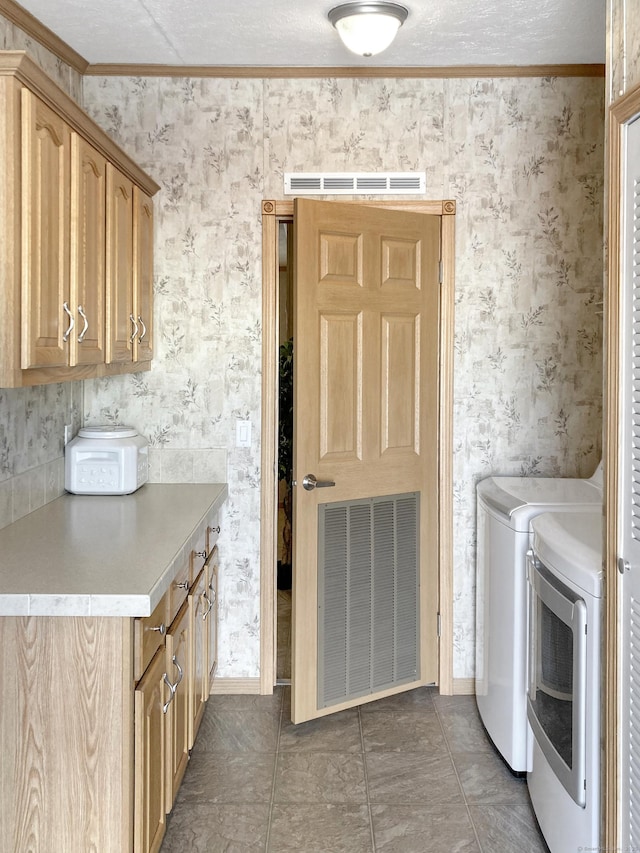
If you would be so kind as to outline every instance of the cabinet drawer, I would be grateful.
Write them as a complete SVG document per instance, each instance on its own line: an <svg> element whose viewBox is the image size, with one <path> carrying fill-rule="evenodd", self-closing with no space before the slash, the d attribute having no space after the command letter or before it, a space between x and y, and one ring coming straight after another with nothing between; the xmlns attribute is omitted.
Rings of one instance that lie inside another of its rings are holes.
<svg viewBox="0 0 640 853"><path fill-rule="evenodd" d="M169 600L168 625L172 623L176 616L180 608L186 599L191 584L190 571L190 563L187 559L182 568L171 583L168 593Z"/></svg>
<svg viewBox="0 0 640 853"><path fill-rule="evenodd" d="M164 644L169 620L169 591L167 591L151 615L147 617L135 618L134 623L134 680L138 681L142 676L157 650Z"/></svg>

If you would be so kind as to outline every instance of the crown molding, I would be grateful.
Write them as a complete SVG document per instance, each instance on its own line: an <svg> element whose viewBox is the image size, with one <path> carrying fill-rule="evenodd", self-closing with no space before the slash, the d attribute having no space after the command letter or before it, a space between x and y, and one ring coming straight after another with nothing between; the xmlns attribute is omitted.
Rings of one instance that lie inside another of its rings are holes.
<svg viewBox="0 0 640 853"><path fill-rule="evenodd" d="M30 13L13 0L0 0L0 13L60 59L80 74L84 74L89 65L88 61L75 51L65 42Z"/></svg>
<svg viewBox="0 0 640 853"><path fill-rule="evenodd" d="M605 78L605 66L601 64L566 64L523 66L442 66L436 67L400 66L378 67L360 66L222 66L131 64L88 64L85 74L91 76L162 77L245 78L434 78L438 79L461 78L582 77Z"/></svg>
<svg viewBox="0 0 640 853"><path fill-rule="evenodd" d="M90 63L14 0L0 0L0 13L80 74L94 76L249 78L430 78L438 79L475 78L560 77L605 77L605 64L563 64L520 66L515 65L429 66L235 66L127 64Z"/></svg>

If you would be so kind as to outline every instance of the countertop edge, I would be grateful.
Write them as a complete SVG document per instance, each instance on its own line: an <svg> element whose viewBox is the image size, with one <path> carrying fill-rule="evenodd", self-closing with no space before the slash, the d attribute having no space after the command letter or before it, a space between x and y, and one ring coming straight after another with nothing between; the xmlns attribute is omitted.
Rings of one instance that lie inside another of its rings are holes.
<svg viewBox="0 0 640 853"><path fill-rule="evenodd" d="M86 590L79 592L57 592L53 589L41 592L3 590L2 575L0 570L0 617L56 616L133 618L149 616L170 585L171 581L183 563L185 552L189 554L197 539L203 533L211 519L216 516L228 497L228 484L192 484L209 487L212 492L212 498L197 515L193 513L190 532L183 541L176 541L171 555L166 550L166 564L158 566L158 573L145 591L124 588L118 593L93 592ZM68 499L75 496L64 495L0 531L0 541L13 533L28 537L30 528L36 528L43 518L47 518L47 507L60 502L53 512L64 515L73 504ZM158 493L158 486L177 487L188 490L191 484L147 484L142 488ZM12 555L13 560L19 560L20 550L14 548ZM120 500L116 495L108 499L114 502ZM49 582L55 587L55 574Z"/></svg>

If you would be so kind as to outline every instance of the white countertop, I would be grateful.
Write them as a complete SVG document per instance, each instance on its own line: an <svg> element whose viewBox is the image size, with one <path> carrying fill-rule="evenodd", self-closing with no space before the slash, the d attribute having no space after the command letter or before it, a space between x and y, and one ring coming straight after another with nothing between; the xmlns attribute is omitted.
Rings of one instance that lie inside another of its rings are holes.
<svg viewBox="0 0 640 853"><path fill-rule="evenodd" d="M122 496L83 496L66 494L0 531L0 616L145 616L150 614L168 587L174 575L227 497L227 484L146 484L133 494Z"/></svg>

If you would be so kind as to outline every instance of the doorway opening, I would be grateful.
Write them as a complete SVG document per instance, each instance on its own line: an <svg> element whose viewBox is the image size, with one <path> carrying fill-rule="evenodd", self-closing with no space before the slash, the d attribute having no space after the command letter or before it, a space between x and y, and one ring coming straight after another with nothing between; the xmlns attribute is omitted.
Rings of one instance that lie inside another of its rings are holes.
<svg viewBox="0 0 640 853"><path fill-rule="evenodd" d="M281 684L290 683L291 675L292 562L293 556L292 496L293 404L293 286L292 221L282 220L278 228L278 356L277 360L278 380L278 438L277 461L278 497L277 528L277 573L276 577L277 593L276 622L276 683Z"/></svg>
<svg viewBox="0 0 640 853"><path fill-rule="evenodd" d="M263 237L263 296L262 435L261 542L261 662L260 687L263 694L271 693L278 678L278 601L277 564L282 552L277 518L283 511L278 470L279 418L279 372L281 343L289 339L281 332L281 325L286 325L287 310L291 318L291 253L286 254L286 271L281 247L291 245L294 205L292 201L264 201L262 205ZM438 347L439 387L438 424L438 589L439 605L438 686L442 694L453 693L452 655L453 651L452 530L452 424L455 201L361 201L356 204L439 216L441 221L441 282ZM288 286L281 291L281 283Z"/></svg>

